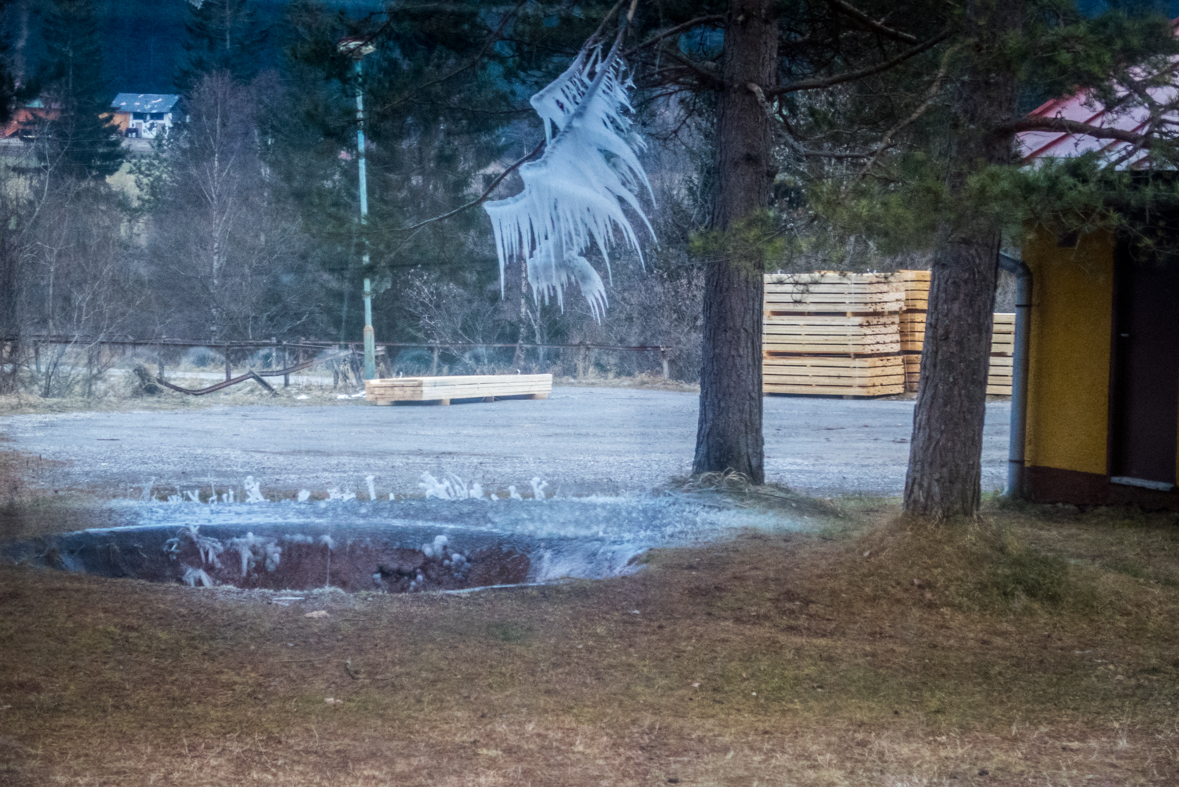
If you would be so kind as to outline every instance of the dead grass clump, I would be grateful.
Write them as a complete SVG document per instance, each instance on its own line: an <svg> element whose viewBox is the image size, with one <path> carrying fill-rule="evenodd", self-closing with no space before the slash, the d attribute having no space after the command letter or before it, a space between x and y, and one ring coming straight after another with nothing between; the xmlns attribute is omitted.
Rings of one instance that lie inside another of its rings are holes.
<svg viewBox="0 0 1179 787"><path fill-rule="evenodd" d="M839 520L845 518L845 512L833 500L812 497L795 491L783 484L771 483L756 485L744 474L731 470L720 472L709 472L687 476L674 476L656 490L657 494L685 494L701 496L716 496L724 498L728 503L746 507L750 506L783 513L792 516L803 515L820 517L829 520Z"/></svg>
<svg viewBox="0 0 1179 787"><path fill-rule="evenodd" d="M682 392L699 392L699 384L664 378L661 374L641 372L632 376L617 376L612 374L603 376L591 375L583 377L570 377L554 375L554 385L569 387L636 388L634 389L660 390Z"/></svg>
<svg viewBox="0 0 1179 787"><path fill-rule="evenodd" d="M1065 558L1039 550L1009 526L989 519L934 524L911 518L900 517L864 535L854 546L864 559L861 574L878 586L919 590L925 600L964 611L1007 613L1036 610L1087 615L1099 612L1102 602L1095 577L1071 565Z"/></svg>

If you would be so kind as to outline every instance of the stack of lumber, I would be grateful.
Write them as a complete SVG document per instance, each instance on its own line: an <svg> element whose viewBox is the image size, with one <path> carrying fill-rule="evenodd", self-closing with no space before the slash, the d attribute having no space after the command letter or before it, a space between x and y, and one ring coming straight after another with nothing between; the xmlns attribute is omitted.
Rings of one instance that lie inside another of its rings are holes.
<svg viewBox="0 0 1179 787"><path fill-rule="evenodd" d="M903 393L904 368L898 354L879 356L778 355L765 357L763 361L763 392L770 393L852 396L882 396Z"/></svg>
<svg viewBox="0 0 1179 787"><path fill-rule="evenodd" d="M905 289L905 299L904 310L900 316L901 349L905 372L905 386L907 392L915 392L919 381L920 361L925 330L930 282L930 270L903 270L898 272Z"/></svg>
<svg viewBox="0 0 1179 787"><path fill-rule="evenodd" d="M1011 396L1014 346L1014 333L1015 315L1011 313L995 313L994 319L987 390L987 395ZM920 314L920 320L913 320L910 338L906 340L904 330L906 314L902 313L902 337L901 341L905 371L906 391L915 392L918 385L925 326L925 313Z"/></svg>
<svg viewBox="0 0 1179 787"><path fill-rule="evenodd" d="M995 313L993 317L994 322L990 358L990 364L987 385L987 395L1011 396L1012 392L1015 318L1015 313Z"/></svg>
<svg viewBox="0 0 1179 787"><path fill-rule="evenodd" d="M904 392L904 368L900 356L900 316L905 294L900 278L893 274L856 274L820 272L811 274L776 274L766 275L763 328L763 390L767 393L858 396L883 396Z"/></svg>
<svg viewBox="0 0 1179 787"><path fill-rule="evenodd" d="M434 377L390 378L365 381L365 400L381 405L391 405L397 402L432 402L442 405L448 405L455 399L470 399L488 401L509 397L547 398L552 389L552 374L535 374L531 375L485 375Z"/></svg>
<svg viewBox="0 0 1179 787"><path fill-rule="evenodd" d="M766 276L763 327L763 391L770 393L859 396L882 396L917 390L927 317L930 271L902 270L892 274L854 274L826 272L807 274L772 274ZM994 323L987 391L988 395L1011 395L1014 345L1014 314L996 313Z"/></svg>

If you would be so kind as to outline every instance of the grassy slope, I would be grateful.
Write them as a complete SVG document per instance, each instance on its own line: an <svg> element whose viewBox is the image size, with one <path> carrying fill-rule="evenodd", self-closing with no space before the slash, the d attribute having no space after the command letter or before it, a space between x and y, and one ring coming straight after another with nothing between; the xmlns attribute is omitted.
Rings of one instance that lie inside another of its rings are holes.
<svg viewBox="0 0 1179 787"><path fill-rule="evenodd" d="M1050 511L992 511L990 526L935 532L907 529L886 506L855 513L858 527L821 536L748 536L729 546L658 553L641 575L605 582L459 596L393 597L323 593L290 608L268 603L268 597L116 581L7 567L0 574L0 784L419 784L424 785L683 784L1172 784L1179 780L1179 532L1168 519ZM303 617L315 608L329 611L324 620Z"/></svg>

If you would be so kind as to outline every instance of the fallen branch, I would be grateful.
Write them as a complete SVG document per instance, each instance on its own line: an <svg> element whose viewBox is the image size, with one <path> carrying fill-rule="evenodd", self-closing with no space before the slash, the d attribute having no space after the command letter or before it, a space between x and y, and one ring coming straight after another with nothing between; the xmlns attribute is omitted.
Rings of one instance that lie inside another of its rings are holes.
<svg viewBox="0 0 1179 787"><path fill-rule="evenodd" d="M175 385L164 380L161 374L155 377L155 381L164 387L176 392L195 396L199 396L225 389L252 379L273 395L278 396L277 391L263 379L264 375L272 377L286 375L307 369L318 363L333 361L348 357L352 353L342 353L327 357L314 359L284 369L264 371L260 373L251 369L244 374L202 389L190 389Z"/></svg>

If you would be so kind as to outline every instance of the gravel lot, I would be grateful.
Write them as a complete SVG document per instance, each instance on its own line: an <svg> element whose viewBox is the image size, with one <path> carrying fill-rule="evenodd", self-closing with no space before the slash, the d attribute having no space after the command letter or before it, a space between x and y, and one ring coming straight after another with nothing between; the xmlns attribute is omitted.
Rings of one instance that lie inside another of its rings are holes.
<svg viewBox="0 0 1179 787"><path fill-rule="evenodd" d="M367 496L365 475L375 474L378 495L414 493L422 473L453 474L493 491L513 484L527 489L534 475L547 480L549 493L614 495L647 490L674 475L688 473L694 446L698 396L692 393L606 388L555 388L550 399L435 406L376 407L359 402L327 407L216 407L203 410L0 416L0 431L10 448L52 459L34 479L45 485L92 490L105 497L138 497L149 478L158 487L239 484L246 475L253 475L271 490L346 488ZM903 487L914 402L775 397L765 399L766 479L818 494L899 494ZM1009 404L988 403L983 464L983 489L1001 489L1005 476Z"/></svg>

